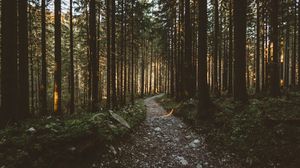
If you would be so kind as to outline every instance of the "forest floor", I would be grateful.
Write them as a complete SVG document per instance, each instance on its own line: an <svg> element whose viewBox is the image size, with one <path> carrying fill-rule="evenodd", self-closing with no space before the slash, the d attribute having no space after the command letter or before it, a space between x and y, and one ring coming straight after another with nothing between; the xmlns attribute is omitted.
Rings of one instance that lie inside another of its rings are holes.
<svg viewBox="0 0 300 168"><path fill-rule="evenodd" d="M174 168L187 167L197 168L216 167L220 167L224 168L229 167L241 167L231 155L221 152L217 155L210 151L208 149L203 136L194 132L191 128L178 118L173 116L170 111L166 111L163 107L156 102L156 99L163 96L162 94L144 100L147 110L146 120L125 140L113 146L109 146L110 151L102 155L95 162L91 164L91 167L112 168L116 167L121 168L131 167L132 168L165 168L170 167Z"/></svg>
<svg viewBox="0 0 300 168"><path fill-rule="evenodd" d="M262 95L250 95L248 103L242 103L234 101L231 97L221 96L223 97L211 97L211 101L213 102L213 106L209 109L209 113L213 114L212 118L208 120L201 120L197 119L197 109L198 100L194 99L178 102L166 95L156 100L166 109L175 111L172 113L181 119L193 130L204 137L206 143L209 150L219 154L220 151L234 154L242 167L267 168L265 167L276 168L293 168L300 167L300 161L299 157L300 151L300 110L300 91L291 91L278 98L267 97L263 92Z"/></svg>

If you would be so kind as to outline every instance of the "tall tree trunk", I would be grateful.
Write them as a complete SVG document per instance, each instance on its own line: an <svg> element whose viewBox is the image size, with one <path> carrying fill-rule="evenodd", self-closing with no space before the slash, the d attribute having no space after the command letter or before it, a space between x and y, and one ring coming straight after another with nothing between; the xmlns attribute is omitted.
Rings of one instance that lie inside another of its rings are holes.
<svg viewBox="0 0 300 168"><path fill-rule="evenodd" d="M19 100L20 108L23 111L19 115L20 118L24 118L29 116L29 81L28 60L28 17L27 6L28 8L27 0L19 0L19 80L20 98Z"/></svg>
<svg viewBox="0 0 300 168"><path fill-rule="evenodd" d="M124 97L123 95L125 87L124 87L123 83L124 75L123 77L124 71L124 45L125 41L124 36L124 17L125 19L124 14L124 0L121 0L121 30L120 34L121 32L120 39L121 37L120 41L121 41L120 51L121 49L120 54L121 63L120 70L120 82L121 80L120 87L120 100L122 105L124 105L124 100L123 102Z"/></svg>
<svg viewBox="0 0 300 168"><path fill-rule="evenodd" d="M2 36L1 43L1 97L1 101L2 108L0 114L0 126L4 126L7 122L15 121L17 118L19 108L18 101L16 103L15 99L18 94L18 87L17 74L18 76L17 67L17 50L16 52L17 44L17 0L2 0L1 5L1 38Z"/></svg>
<svg viewBox="0 0 300 168"><path fill-rule="evenodd" d="M248 98L247 99L246 80L246 14L247 4L246 0L233 0L234 4L233 3L234 11L233 15L234 19L234 71L234 98L237 102L238 101L246 102Z"/></svg>
<svg viewBox="0 0 300 168"><path fill-rule="evenodd" d="M141 97L144 97L145 83L145 54L144 49L145 51L146 43L144 39L143 38L142 46L143 46L142 50L142 54L140 55L142 55L141 66L141 86L140 84L141 88L140 88L141 90Z"/></svg>
<svg viewBox="0 0 300 168"><path fill-rule="evenodd" d="M198 50L198 64L199 70L198 75L198 80L199 100L198 113L200 117L205 117L208 115L207 112L207 107L208 107L210 103L209 94L207 83L207 33L208 21L207 4L207 0L200 0L198 6L199 4L199 17L198 21L199 25L198 34L198 45L199 43Z"/></svg>
<svg viewBox="0 0 300 168"><path fill-rule="evenodd" d="M184 94L184 98L187 99L193 97L195 92L195 86L193 69L192 56L192 39L191 28L190 9L190 0L185 0L185 46L184 50L185 52L185 56L183 64L184 72L183 78Z"/></svg>
<svg viewBox="0 0 300 168"><path fill-rule="evenodd" d="M70 96L70 112L72 115L75 111L75 107L74 103L75 99L74 92L74 56L73 38L73 0L70 0Z"/></svg>
<svg viewBox="0 0 300 168"><path fill-rule="evenodd" d="M214 9L215 13L214 20L214 46L213 63L214 68L213 73L213 92L215 95L219 95L220 93L219 94L218 84L219 86L218 79L218 58L219 54L218 51L219 45L218 41L219 33L219 7L218 0L215 0L214 3Z"/></svg>
<svg viewBox="0 0 300 168"><path fill-rule="evenodd" d="M98 100L99 102L98 95L98 72L99 70L98 65L99 59L98 61L97 48L97 44L96 35L97 37L96 30L96 13L95 0L90 0L89 8L90 12L89 23L89 32L90 46L89 44L90 50L91 63L92 79L92 95L91 99L92 105L92 112L96 112L98 109Z"/></svg>
<svg viewBox="0 0 300 168"><path fill-rule="evenodd" d="M294 17L295 18L294 21L293 35L292 39L293 38L292 59L291 76L291 86L294 87L295 87L296 83L296 30L297 24L296 7L296 1L293 1L294 5L293 7Z"/></svg>
<svg viewBox="0 0 300 168"><path fill-rule="evenodd" d="M46 49L46 4L45 0L42 0L41 13L42 28L41 37L41 47L42 53L41 57L42 61L42 69L41 86L40 96L41 104L41 114L47 114L47 68Z"/></svg>
<svg viewBox="0 0 300 168"><path fill-rule="evenodd" d="M134 86L134 4L135 0L132 0L131 3L132 6L131 13L132 11L131 16L132 18L131 23L132 21L131 26L131 103L134 104L134 93L135 95Z"/></svg>
<svg viewBox="0 0 300 168"><path fill-rule="evenodd" d="M62 113L61 104L61 0L56 0L54 1L55 5L55 62L54 81L54 93L53 97L54 105L54 113L56 114L60 114Z"/></svg>
<svg viewBox="0 0 300 168"><path fill-rule="evenodd" d="M151 44L150 48L151 47L150 51L151 49L150 53L151 51L150 56L150 81L149 86L150 94L154 93L152 91L152 77L153 69L152 71L153 67L153 42L152 40Z"/></svg>
<svg viewBox="0 0 300 168"><path fill-rule="evenodd" d="M112 58L111 66L112 70L111 74L112 82L112 106L115 107L117 102L116 101L117 98L116 93L116 49L115 45L116 37L116 24L115 17L116 9L115 0L112 0L111 3L111 16L112 20L111 31L112 29L111 37L112 41L111 52L111 60Z"/></svg>
<svg viewBox="0 0 300 168"><path fill-rule="evenodd" d="M124 41L124 85L123 83L124 87L124 93L123 104L125 105L127 101L127 75L128 77L127 72L128 72L127 68L128 66L127 55L127 21L126 17L127 13L127 3L124 2L125 7L124 12L124 39L123 43Z"/></svg>
<svg viewBox="0 0 300 168"><path fill-rule="evenodd" d="M270 91L271 95L275 97L280 96L280 88L279 69L279 60L278 47L279 49L278 42L278 10L279 0L272 0L271 3L271 28L272 28L271 32L271 36L270 41L273 45L273 60L271 63L271 80Z"/></svg>
<svg viewBox="0 0 300 168"><path fill-rule="evenodd" d="M107 16L107 107L110 108L111 108L111 37L110 22L111 12L110 10L111 6L111 2L110 0L106 0Z"/></svg>
<svg viewBox="0 0 300 168"><path fill-rule="evenodd" d="M233 81L233 27L232 22L233 20L232 15L233 17L232 10L232 0L230 0L229 3L229 13L230 11L229 20L229 56L228 60L229 62L228 69L229 73L228 80L228 94L231 95L232 93L233 85L232 87Z"/></svg>
<svg viewBox="0 0 300 168"><path fill-rule="evenodd" d="M286 30L285 51L285 73L284 84L287 89L289 86L289 79L290 63L289 65L290 61L290 33L289 29L290 30L289 26L288 26ZM289 25L289 22L287 19L287 25Z"/></svg>
<svg viewBox="0 0 300 168"><path fill-rule="evenodd" d="M257 31L256 34L256 64L255 70L256 74L256 93L260 92L260 11L259 13L260 9L260 5L259 0L256 0L257 9L257 13L256 28Z"/></svg>
<svg viewBox="0 0 300 168"><path fill-rule="evenodd" d="M298 86L300 86L300 4L298 1Z"/></svg>

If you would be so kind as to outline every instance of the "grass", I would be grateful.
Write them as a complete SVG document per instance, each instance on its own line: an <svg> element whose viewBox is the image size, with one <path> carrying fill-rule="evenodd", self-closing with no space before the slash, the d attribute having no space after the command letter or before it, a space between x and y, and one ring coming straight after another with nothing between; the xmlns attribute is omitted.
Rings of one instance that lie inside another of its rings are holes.
<svg viewBox="0 0 300 168"><path fill-rule="evenodd" d="M181 117L195 128L199 132L206 136L206 140L209 145L210 149L218 153L221 151L226 151L229 153L233 153L239 158L244 167L280 167L289 168L300 167L300 159L298 158L300 153L300 129L299 124L300 120L300 92L293 92L281 98L272 98L252 97L247 104L234 103L233 99L223 97L212 100L216 106L214 120L212 121L195 121L194 117L197 108L194 100L185 102L178 103L167 97L163 97L159 99L161 105L168 109L175 108L177 109L176 115Z"/></svg>
<svg viewBox="0 0 300 168"><path fill-rule="evenodd" d="M98 113L92 113L80 114L63 118L49 117L44 117L40 119L32 119L24 122L18 125L8 127L0 131L0 167L55 167L81 167L84 163L90 159L86 156L92 156L105 151L105 146L119 140L132 130L126 127L113 118L108 111L102 111ZM134 106L128 106L113 112L119 115L127 121L132 129L145 119L146 109L142 100L138 100Z"/></svg>

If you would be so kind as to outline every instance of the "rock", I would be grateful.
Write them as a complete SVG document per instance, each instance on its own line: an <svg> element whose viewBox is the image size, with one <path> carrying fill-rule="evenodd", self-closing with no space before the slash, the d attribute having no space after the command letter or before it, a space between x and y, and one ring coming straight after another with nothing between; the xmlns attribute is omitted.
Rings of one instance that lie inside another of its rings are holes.
<svg viewBox="0 0 300 168"><path fill-rule="evenodd" d="M95 163L93 163L92 166L92 168L96 168L97 167Z"/></svg>
<svg viewBox="0 0 300 168"><path fill-rule="evenodd" d="M187 139L191 139L191 135L188 135L184 137Z"/></svg>
<svg viewBox="0 0 300 168"><path fill-rule="evenodd" d="M189 146L193 148L196 148L200 146L200 140L196 139L190 143Z"/></svg>
<svg viewBox="0 0 300 168"><path fill-rule="evenodd" d="M33 127L32 127L28 129L27 132L34 133L36 132L36 129Z"/></svg>
<svg viewBox="0 0 300 168"><path fill-rule="evenodd" d="M194 142L196 144L200 143L200 140L196 139L192 142Z"/></svg>
<svg viewBox="0 0 300 168"><path fill-rule="evenodd" d="M74 151L76 150L76 147L70 147L68 150L73 152Z"/></svg>
<svg viewBox="0 0 300 168"><path fill-rule="evenodd" d="M158 132L162 131L161 130L161 128L160 127L156 127L154 130Z"/></svg>
<svg viewBox="0 0 300 168"><path fill-rule="evenodd" d="M111 152L115 155L117 154L117 152L113 146L111 144L109 147Z"/></svg>
<svg viewBox="0 0 300 168"><path fill-rule="evenodd" d="M119 115L115 113L114 114L112 110L109 110L110 115L121 124L126 127L130 129L130 125L128 123L124 118Z"/></svg>
<svg viewBox="0 0 300 168"><path fill-rule="evenodd" d="M199 162L196 166L196 168L203 168L202 164L200 163Z"/></svg>
<svg viewBox="0 0 300 168"><path fill-rule="evenodd" d="M186 161L185 158L180 156L177 156L178 161L183 165L186 166L184 165L188 165L187 159Z"/></svg>

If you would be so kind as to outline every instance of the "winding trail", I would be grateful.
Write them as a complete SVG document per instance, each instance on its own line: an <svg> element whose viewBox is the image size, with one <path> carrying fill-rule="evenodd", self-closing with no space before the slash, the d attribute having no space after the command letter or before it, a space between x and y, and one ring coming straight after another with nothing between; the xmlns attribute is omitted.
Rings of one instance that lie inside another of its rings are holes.
<svg viewBox="0 0 300 168"><path fill-rule="evenodd" d="M113 168L166 168L170 167L174 168L189 167L194 168L217 167L238 167L231 162L230 156L225 155L225 157L219 158L214 157L212 153L208 151L207 147L204 141L204 137L195 133L190 129L179 119L172 115L168 115L164 108L155 101L156 98L163 95L159 95L145 99L145 104L147 108L147 117L144 123L143 123L123 142L117 146L110 146L110 151L99 158L97 162L90 167Z"/></svg>

